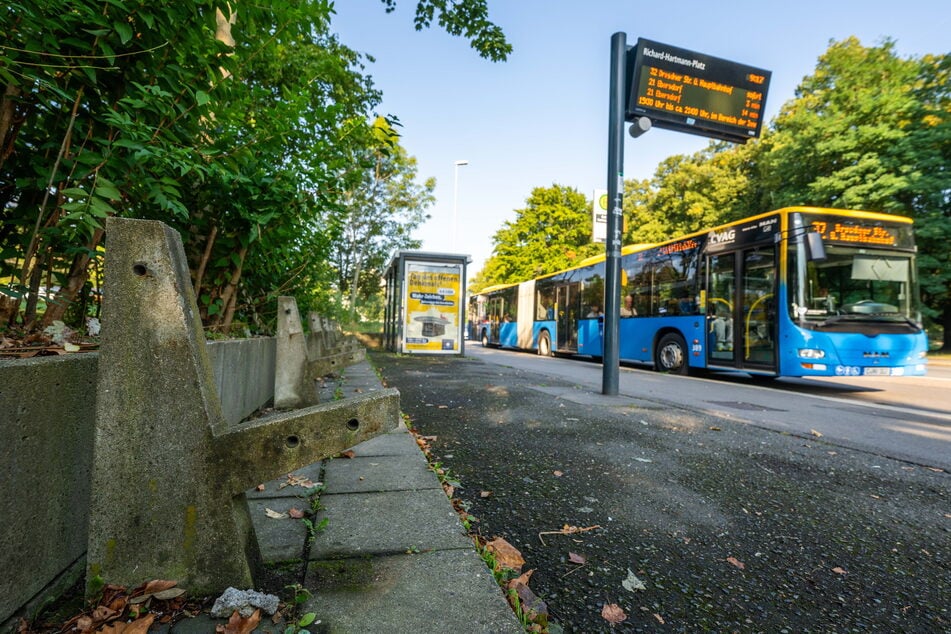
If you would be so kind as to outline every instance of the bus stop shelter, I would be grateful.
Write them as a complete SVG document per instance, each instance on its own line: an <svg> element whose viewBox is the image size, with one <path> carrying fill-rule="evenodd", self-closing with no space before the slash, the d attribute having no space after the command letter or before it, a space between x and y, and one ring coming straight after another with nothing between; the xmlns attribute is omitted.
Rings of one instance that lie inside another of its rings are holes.
<svg viewBox="0 0 951 634"><path fill-rule="evenodd" d="M385 275L386 301L384 320L384 346L387 351L413 354L464 354L464 346L466 269L471 260L468 255L415 251L398 251L387 266Z"/></svg>

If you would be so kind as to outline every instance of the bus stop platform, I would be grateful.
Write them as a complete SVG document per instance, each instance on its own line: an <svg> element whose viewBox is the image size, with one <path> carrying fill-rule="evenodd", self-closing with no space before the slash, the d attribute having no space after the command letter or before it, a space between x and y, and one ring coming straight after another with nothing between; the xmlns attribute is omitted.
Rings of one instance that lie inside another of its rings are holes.
<svg viewBox="0 0 951 634"><path fill-rule="evenodd" d="M304 590L310 595L301 612L314 612L318 622L306 628L313 632L351 633L380 632L523 632L487 565L481 559L416 441L401 422L400 428L355 446L342 456L313 464L282 479L271 481L246 493L254 529L265 566L300 573ZM383 388L375 370L365 361L344 369L339 377L329 380L322 390L322 402ZM320 482L323 488L313 506L313 535L302 520L280 517L294 508L310 512L303 490ZM286 623L272 629L283 632Z"/></svg>

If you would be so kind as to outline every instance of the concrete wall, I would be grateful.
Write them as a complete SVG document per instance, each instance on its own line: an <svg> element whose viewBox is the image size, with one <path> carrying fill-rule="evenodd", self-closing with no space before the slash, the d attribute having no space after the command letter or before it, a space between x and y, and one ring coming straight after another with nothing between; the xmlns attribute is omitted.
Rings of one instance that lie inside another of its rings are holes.
<svg viewBox="0 0 951 634"><path fill-rule="evenodd" d="M71 567L76 568L72 576L76 579L83 568L76 565L86 551L87 533L86 524L90 490L98 353L0 362L0 527L0 608L0 623Z"/></svg>
<svg viewBox="0 0 951 634"><path fill-rule="evenodd" d="M236 424L273 399L276 356L276 339L273 337L209 342L208 350L215 378L216 387L221 401L222 414L229 424Z"/></svg>
<svg viewBox="0 0 951 634"><path fill-rule="evenodd" d="M54 598L84 573L92 458L95 428L96 381L99 358L98 352L19 360L0 360L0 571L0 631L10 631L10 616L25 611L27 616L47 598ZM276 340L272 338L252 339L209 342L208 349L225 420L234 424L273 399Z"/></svg>

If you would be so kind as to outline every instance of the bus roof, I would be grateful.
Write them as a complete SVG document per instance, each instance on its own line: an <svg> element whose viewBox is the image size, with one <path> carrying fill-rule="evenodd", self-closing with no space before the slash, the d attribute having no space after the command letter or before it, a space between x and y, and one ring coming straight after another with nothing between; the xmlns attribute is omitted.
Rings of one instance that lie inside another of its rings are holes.
<svg viewBox="0 0 951 634"><path fill-rule="evenodd" d="M621 248L621 254L626 255L670 243L724 229L734 225L772 216L779 215L784 216L793 213L818 214L833 214L845 217L905 223L912 224L913 220L909 217L881 212L807 206L790 206L710 227L690 233L678 236L666 241L655 243L642 243L627 245ZM543 279L547 278L602 262L607 258L604 253L588 257L576 264L561 270L545 274L531 279ZM519 284L520 282L494 285L483 289L473 294L478 294L502 289Z"/></svg>

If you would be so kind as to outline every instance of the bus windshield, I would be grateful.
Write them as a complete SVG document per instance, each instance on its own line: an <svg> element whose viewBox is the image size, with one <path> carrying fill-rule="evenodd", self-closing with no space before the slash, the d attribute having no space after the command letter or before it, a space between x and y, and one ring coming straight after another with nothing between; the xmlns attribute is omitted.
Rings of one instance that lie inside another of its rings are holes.
<svg viewBox="0 0 951 634"><path fill-rule="evenodd" d="M914 256L908 253L843 246L827 246L827 259L818 262L806 261L804 251L790 244L790 263L797 263L790 273L790 296L792 317L805 327L830 325L839 322L846 322L852 325L863 322L913 322L920 323L920 309L916 285Z"/></svg>

